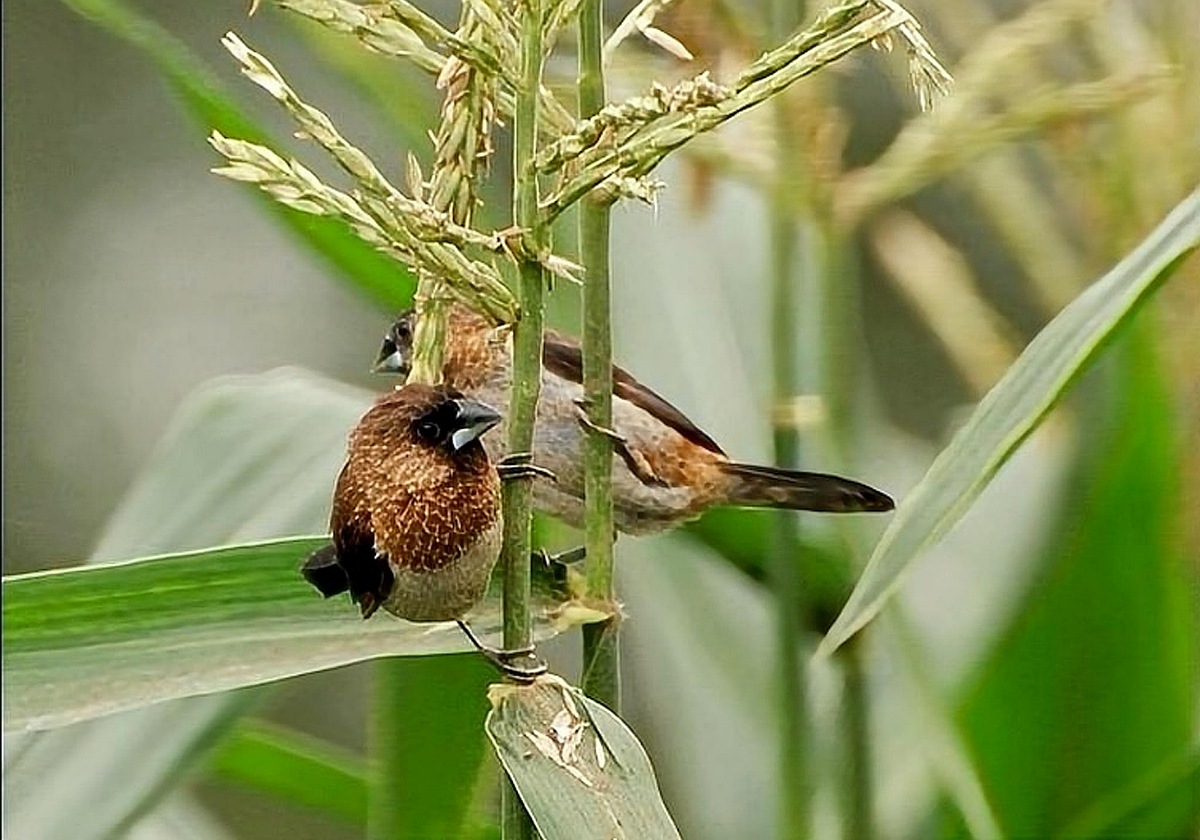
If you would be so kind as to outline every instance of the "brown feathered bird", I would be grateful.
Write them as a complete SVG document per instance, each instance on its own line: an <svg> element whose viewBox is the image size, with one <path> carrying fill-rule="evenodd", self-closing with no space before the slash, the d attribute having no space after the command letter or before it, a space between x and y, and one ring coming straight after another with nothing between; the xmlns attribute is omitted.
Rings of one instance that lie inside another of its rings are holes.
<svg viewBox="0 0 1200 840"><path fill-rule="evenodd" d="M889 495L859 482L838 476L732 462L717 443L674 406L618 366L613 369L613 427L603 431L591 428L582 410L582 356L578 341L550 329L544 336L542 387L535 430L533 461L555 473L557 482L536 481L533 501L538 508L578 527L583 521L583 455L585 434L604 433L613 438L615 455L613 474L614 520L618 530L633 534L653 533L680 525L715 505L766 507L829 512L889 511L895 506ZM466 394L496 406L507 406L511 380L511 338L507 329L498 328L464 306L451 309L443 373L446 383ZM410 311L400 315L385 335L375 370L406 375L410 369L415 313ZM504 455L506 436L501 431L484 441L492 457Z"/></svg>
<svg viewBox="0 0 1200 840"><path fill-rule="evenodd" d="M326 598L348 590L365 620L379 609L413 622L457 621L474 644L506 670L525 675L531 666L520 661L532 651L495 651L480 644L462 618L483 596L502 545L500 476L480 442L481 436L502 420L497 410L446 387L410 384L379 398L349 435L347 459L336 482L330 525L333 544L311 554L301 572Z"/></svg>

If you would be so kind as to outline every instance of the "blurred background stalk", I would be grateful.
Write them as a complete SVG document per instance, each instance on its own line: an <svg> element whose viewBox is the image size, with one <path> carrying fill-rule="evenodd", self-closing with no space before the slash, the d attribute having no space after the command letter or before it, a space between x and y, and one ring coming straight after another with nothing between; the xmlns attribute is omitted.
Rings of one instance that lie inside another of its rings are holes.
<svg viewBox="0 0 1200 840"><path fill-rule="evenodd" d="M586 415L594 426L608 430L612 424L612 351L609 254L610 204L606 199L588 197L579 204L579 251L585 272L583 291L583 379ZM614 601L614 539L612 505L612 443L605 434L587 434L585 454L585 529L587 597L608 602ZM583 691L618 713L620 708L619 643L619 615L614 615L606 621L583 626ZM603 69L603 5L601 0L583 0L579 15L579 110L582 120L597 114L606 102L606 93Z"/></svg>
<svg viewBox="0 0 1200 840"><path fill-rule="evenodd" d="M781 726L779 746L780 837L786 840L802 840L809 835L812 799L810 717L805 638L811 626L811 614L802 569L805 558L798 538L796 518L792 511L776 511L774 516L769 574L775 605L778 697ZM798 210L804 206L805 177L798 156L799 142L793 112L795 97L785 93L773 102L776 177L770 197L769 221L770 257L770 328L773 378L773 442L775 463L782 468L798 468L800 461L800 435L792 412L783 409L793 404L800 391L796 359L798 326L795 316L797 277L797 241L802 226ZM771 7L771 41L780 43L803 19L806 3L789 0L773 0Z"/></svg>

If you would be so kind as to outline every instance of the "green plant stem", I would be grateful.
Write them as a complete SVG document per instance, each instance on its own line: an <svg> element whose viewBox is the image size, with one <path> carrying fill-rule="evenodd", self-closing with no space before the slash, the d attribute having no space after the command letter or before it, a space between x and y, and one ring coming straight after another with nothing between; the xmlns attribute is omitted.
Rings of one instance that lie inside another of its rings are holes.
<svg viewBox="0 0 1200 840"><path fill-rule="evenodd" d="M768 571L776 607L777 649L777 673L782 729L780 743L781 838L802 838L806 836L811 791L808 779L807 693L802 641L808 622L808 606L798 564L802 557L793 513L779 510L775 516L771 556ZM795 182L781 165L776 194L773 198L770 224L772 291L771 329L775 403L782 406L798 392L794 348L794 274L797 221L787 185ZM774 430L775 459L778 466L795 468L799 459L799 439L794 425L778 422ZM783 139L786 120L781 112L779 122L779 164L788 158L792 144Z"/></svg>
<svg viewBox="0 0 1200 840"><path fill-rule="evenodd" d="M598 427L609 428L612 422L612 381L609 254L610 204L593 197L586 197L579 207L579 237L580 257L586 273L583 294L583 383L588 419ZM591 433L585 444L585 530L587 595L591 598L611 603L614 597L612 492L611 481L612 448L609 437ZM619 662L619 617L615 616L602 623L583 626L583 689L587 694L619 713L620 697ZM579 103L581 119L591 117L604 106L606 97L602 63L602 5L600 0L584 0L579 11Z"/></svg>
<svg viewBox="0 0 1200 840"><path fill-rule="evenodd" d="M857 387L859 346L858 335L859 314L857 306L858 277L853 260L849 235L835 226L827 212L818 213L821 242L821 307L823 331L820 362L821 388L826 414L825 423L832 462L852 468L852 443L856 438L853 402ZM846 836L867 840L874 838L873 797L870 772L869 703L861 642L835 657L842 669L844 689L841 719L846 766L843 796L844 813L843 823ZM842 523L842 533L852 569L861 569L861 560L854 560L855 548L861 545L851 523Z"/></svg>
<svg viewBox="0 0 1200 840"><path fill-rule="evenodd" d="M872 811L872 786L870 760L869 719L866 678L861 640L857 639L845 647L845 651L841 656L844 678L843 718L846 756L845 803L845 836L863 840L871 840L875 835Z"/></svg>
<svg viewBox="0 0 1200 840"><path fill-rule="evenodd" d="M812 791L809 775L809 717L803 635L811 622L811 610L800 567L803 556L793 513L779 510L775 515L771 556L768 571L776 606L777 664L781 726L779 761L780 785L780 838L800 840L807 837ZM796 208L808 203L797 199L804 193L804 174L799 165L799 149L787 94L781 94L773 104L776 147L776 175L770 210L771 336L774 404L780 407L794 398L799 388L795 348L795 304L798 219ZM799 465L800 439L794 424L777 421L773 433L775 461L780 467L795 468ZM771 28L776 41L784 39L804 15L803 2L776 0L771 5Z"/></svg>
<svg viewBox="0 0 1200 840"><path fill-rule="evenodd" d="M536 258L547 245L548 234L538 212L538 186L532 163L536 151L539 93L543 61L542 38L542 9L540 0L523 0L517 6L521 21L521 80L513 126L514 160L514 222L527 236L526 256L519 268L519 289L520 316L513 330L513 380L508 416L509 453L531 452L540 385L542 348L544 271ZM507 481L504 494L503 604L503 638L506 649L520 648L531 644L530 519L532 495L531 478ZM507 775L502 790L502 836L507 840L533 837L535 833L531 820Z"/></svg>

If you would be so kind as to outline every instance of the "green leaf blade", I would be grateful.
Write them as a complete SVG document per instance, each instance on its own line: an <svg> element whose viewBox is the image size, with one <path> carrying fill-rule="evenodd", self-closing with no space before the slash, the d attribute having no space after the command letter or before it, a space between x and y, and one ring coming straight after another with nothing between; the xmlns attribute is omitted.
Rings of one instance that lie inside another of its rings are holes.
<svg viewBox="0 0 1200 840"><path fill-rule="evenodd" d="M282 801L319 811L359 827L365 827L367 819L367 794L366 771L362 761L352 754L300 733L258 721L239 726L209 760L209 771L216 778L270 795Z"/></svg>
<svg viewBox="0 0 1200 840"><path fill-rule="evenodd" d="M347 598L322 599L303 579L298 571L306 555L327 541L326 537L298 537L118 563L10 577L3 581L5 653L4 729L47 729L171 699L227 691L384 656L438 654L471 649L454 623L414 624L387 616L364 622ZM482 635L499 632L500 600L494 596L472 611L472 621ZM538 609L540 638L553 634L548 617L552 607L543 601Z"/></svg>
<svg viewBox="0 0 1200 840"><path fill-rule="evenodd" d="M1106 389L1103 412L1093 406L1084 427L1083 464L1071 486L1075 497L1045 558L1046 570L1015 623L980 668L961 714L1007 836L1164 837L1187 835L1187 796L1169 792L1175 769L1187 775L1179 749L1194 738L1195 664L1199 651L1180 534L1180 437L1174 421L1172 396L1163 379L1150 332L1139 323L1104 366L1105 380L1088 381L1088 395L1096 395L1096 386L1116 379L1118 387ZM1137 809L1144 829L1116 828ZM1092 834L1076 828L1104 824L1105 830Z"/></svg>
<svg viewBox="0 0 1200 840"><path fill-rule="evenodd" d="M552 675L527 686L495 686L490 695L493 707L484 726L499 758L544 840L613 840L617 837L644 840L679 840L679 834L661 798L654 772L644 749L630 729L614 713Z"/></svg>
<svg viewBox="0 0 1200 840"><path fill-rule="evenodd" d="M1167 279L1176 265L1200 244L1200 194L1199 190L1183 200L1153 232L1120 263L1072 302L1039 333L1001 380L991 390L911 493L902 501L894 519L876 547L847 604L819 646L818 655L829 655L873 619L899 586L906 571L924 549L942 536L955 524L1000 467L1033 430L1121 325L1127 323L1141 304Z"/></svg>

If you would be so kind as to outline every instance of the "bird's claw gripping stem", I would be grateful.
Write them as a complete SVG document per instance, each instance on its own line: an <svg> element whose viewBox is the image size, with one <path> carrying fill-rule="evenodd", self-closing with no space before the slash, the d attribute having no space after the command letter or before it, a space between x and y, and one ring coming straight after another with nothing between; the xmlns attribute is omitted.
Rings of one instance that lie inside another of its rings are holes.
<svg viewBox="0 0 1200 840"><path fill-rule="evenodd" d="M533 559L538 561L549 567L574 565L586 559L586 546L581 545L551 555L543 549L536 549L532 554Z"/></svg>
<svg viewBox="0 0 1200 840"><path fill-rule="evenodd" d="M497 462L496 469L502 480L508 481L518 479L541 477L546 478L551 481L557 481L557 477L554 472L545 467L532 463L533 452L516 452L505 456Z"/></svg>
<svg viewBox="0 0 1200 840"><path fill-rule="evenodd" d="M580 410L577 420L582 427L588 432L602 436L607 438L616 444L623 445L627 443L626 438L614 429L596 424L587 416L586 411L587 402L584 400L575 400L575 404Z"/></svg>
<svg viewBox="0 0 1200 840"><path fill-rule="evenodd" d="M518 682L531 682L537 677L547 672L548 668L546 662L536 655L535 648L532 644L508 650L501 650L484 644L465 621L457 620L457 624L475 648L494 666L506 676Z"/></svg>

